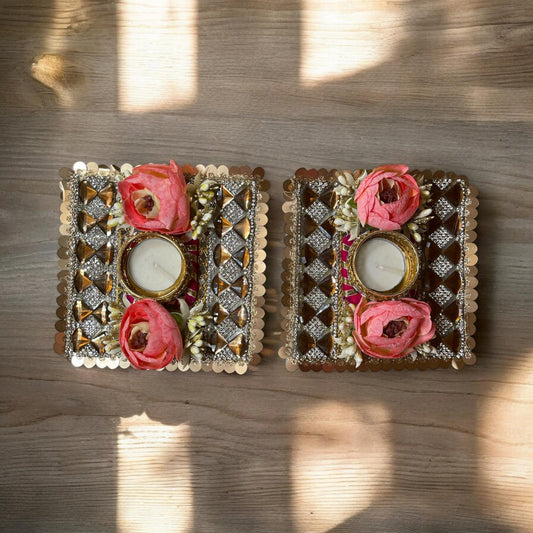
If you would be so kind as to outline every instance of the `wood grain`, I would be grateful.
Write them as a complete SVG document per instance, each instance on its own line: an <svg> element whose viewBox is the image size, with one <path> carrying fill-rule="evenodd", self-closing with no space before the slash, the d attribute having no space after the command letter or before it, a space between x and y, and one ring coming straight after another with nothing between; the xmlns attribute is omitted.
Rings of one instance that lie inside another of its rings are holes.
<svg viewBox="0 0 533 533"><path fill-rule="evenodd" d="M526 532L533 527L533 436L529 419L533 394L532 290L533 282L533 188L531 179L532 99L532 27L526 2L501 0L362 2L177 0L108 2L100 0L4 0L0 7L2 69L0 249L2 367L0 371L0 527L6 531L218 531L331 531L338 532L457 531ZM118 163L164 162L172 157L182 162L262 165L273 187L269 227L266 334L263 365L245 376L143 373L75 369L52 352L55 316L56 257L59 208L57 169L78 160ZM354 168L401 161L412 167L450 170L467 175L480 191L478 365L463 371L404 372L357 375L288 374L275 352L279 346L279 279L282 250L282 182L299 167ZM183 76L195 75L193 100L181 106L161 88L161 79L180 80L167 56L150 54L150 41L129 52L120 43L132 26L121 19L124 6L137 12L140 26L150 9L169 9L155 37L174 41L181 29L172 21L172 9L196 14L195 62ZM161 107L146 114L121 108L121 66L127 53L151 62L139 91L161 90ZM342 77L317 75L327 58L345 63ZM363 42L375 62L360 67ZM320 63L305 63L314 44ZM310 64L311 80L303 78L303 64Z"/></svg>

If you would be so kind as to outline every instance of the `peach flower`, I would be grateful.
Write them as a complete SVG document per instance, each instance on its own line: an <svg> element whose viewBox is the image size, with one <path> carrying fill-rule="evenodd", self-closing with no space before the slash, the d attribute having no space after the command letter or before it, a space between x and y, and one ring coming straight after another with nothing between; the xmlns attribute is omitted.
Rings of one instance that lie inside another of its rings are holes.
<svg viewBox="0 0 533 533"><path fill-rule="evenodd" d="M420 191L415 179L408 172L408 167L404 165L389 165L376 168L362 181L358 188L354 199L357 204L358 216L363 225L368 224L373 227L383 230L397 230L412 217L419 205Z"/></svg>
<svg viewBox="0 0 533 533"><path fill-rule="evenodd" d="M155 164L148 164L135 167L132 174L117 185L123 200L124 216L127 223L140 230L172 234L182 234L190 230L190 204L186 189L186 183L181 169L172 159L169 165Z"/></svg>
<svg viewBox="0 0 533 533"><path fill-rule="evenodd" d="M127 308L120 325L119 339L122 351L132 365L138 369L161 369L168 365L175 356L177 360L181 360L183 349L182 337L177 324L173 317L162 305L151 299L143 299L134 303Z"/></svg>
<svg viewBox="0 0 533 533"><path fill-rule="evenodd" d="M427 303L411 298L379 302L371 301L362 298L355 309L354 316L354 337L357 344L364 353L370 356L387 359L398 358L406 355L412 351L414 347L431 339L435 332L435 326L431 320L431 309Z"/></svg>

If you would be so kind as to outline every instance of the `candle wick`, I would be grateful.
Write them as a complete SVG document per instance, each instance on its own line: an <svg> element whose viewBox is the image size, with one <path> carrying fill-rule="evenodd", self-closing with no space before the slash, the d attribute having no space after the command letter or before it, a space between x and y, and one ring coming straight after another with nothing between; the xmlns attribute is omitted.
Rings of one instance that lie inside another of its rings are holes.
<svg viewBox="0 0 533 533"><path fill-rule="evenodd" d="M377 267L380 270L393 273L404 274L404 270L396 268L378 264Z"/></svg>
<svg viewBox="0 0 533 533"><path fill-rule="evenodd" d="M157 263L155 262L153 262L153 266L155 267L166 274L170 279L174 280L175 278L175 276L163 267Z"/></svg>

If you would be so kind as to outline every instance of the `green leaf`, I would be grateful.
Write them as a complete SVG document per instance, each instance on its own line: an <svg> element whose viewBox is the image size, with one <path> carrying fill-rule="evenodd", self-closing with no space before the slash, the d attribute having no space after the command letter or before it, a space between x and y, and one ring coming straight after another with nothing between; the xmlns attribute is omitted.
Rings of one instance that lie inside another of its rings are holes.
<svg viewBox="0 0 533 533"><path fill-rule="evenodd" d="M353 198L352 198L346 202L346 206L347 205L352 208L356 209L357 207L357 205Z"/></svg>

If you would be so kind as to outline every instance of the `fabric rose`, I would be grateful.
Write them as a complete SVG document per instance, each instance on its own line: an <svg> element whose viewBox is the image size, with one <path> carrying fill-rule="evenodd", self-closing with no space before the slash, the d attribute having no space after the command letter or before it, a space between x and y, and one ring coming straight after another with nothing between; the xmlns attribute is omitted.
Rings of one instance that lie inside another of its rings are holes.
<svg viewBox="0 0 533 533"><path fill-rule="evenodd" d="M161 369L168 365L175 356L177 360L181 360L183 349L182 337L177 324L173 317L162 305L151 299L142 299L129 306L123 316L120 327L119 338L122 351L132 365L138 369Z"/></svg>
<svg viewBox="0 0 533 533"><path fill-rule="evenodd" d="M368 224L382 230L397 230L412 217L419 205L420 191L415 179L408 172L408 167L404 165L389 165L376 168L362 181L358 188L354 199L357 204L358 217L363 225Z"/></svg>
<svg viewBox="0 0 533 533"><path fill-rule="evenodd" d="M398 358L406 355L412 351L414 347L428 341L434 336L435 328L430 316L431 310L429 305L416 299L408 298L380 302L368 301L363 297L355 308L354 317L354 338L360 349L369 356L388 359Z"/></svg>
<svg viewBox="0 0 533 533"><path fill-rule="evenodd" d="M130 176L118 183L118 188L123 200L125 222L140 230L172 234L182 234L190 230L190 204L186 189L186 183L181 169L172 159L169 165L153 164L142 165L135 168Z"/></svg>

